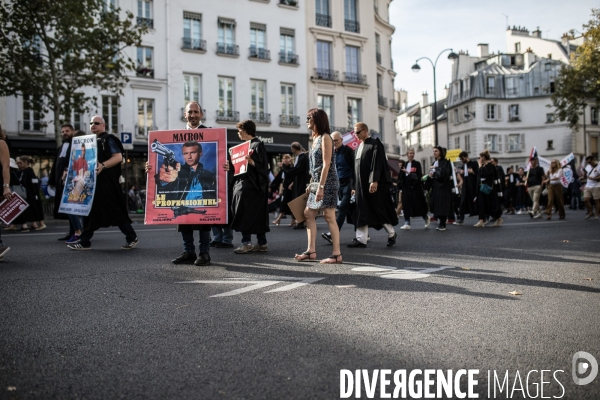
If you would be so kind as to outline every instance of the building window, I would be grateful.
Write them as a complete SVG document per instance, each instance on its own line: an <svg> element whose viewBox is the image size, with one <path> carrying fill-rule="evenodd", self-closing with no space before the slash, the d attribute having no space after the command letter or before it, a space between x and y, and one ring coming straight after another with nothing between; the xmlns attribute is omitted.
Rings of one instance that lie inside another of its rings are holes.
<svg viewBox="0 0 600 400"><path fill-rule="evenodd" d="M454 149L460 149L460 137L455 137L454 140Z"/></svg>
<svg viewBox="0 0 600 400"><path fill-rule="evenodd" d="M465 135L464 138L464 151L469 152L470 150L470 135Z"/></svg>
<svg viewBox="0 0 600 400"><path fill-rule="evenodd" d="M499 118L498 113L498 108L496 104L488 104L487 107L487 119L490 120L496 120Z"/></svg>
<svg viewBox="0 0 600 400"><path fill-rule="evenodd" d="M519 78L512 77L508 77L506 81L507 85L507 95L518 95L519 91L518 88L518 84Z"/></svg>
<svg viewBox="0 0 600 400"><path fill-rule="evenodd" d="M378 118L379 126L379 130L380 140L383 142L385 142L384 137L384 117L379 116L381 117Z"/></svg>
<svg viewBox="0 0 600 400"><path fill-rule="evenodd" d="M516 43L515 44L515 53L520 53L521 51L521 44L522 43L518 42Z"/></svg>
<svg viewBox="0 0 600 400"><path fill-rule="evenodd" d="M266 49L265 38L266 40L266 25L261 24L251 23L250 32L250 57L254 57L262 59L269 59L268 52Z"/></svg>
<svg viewBox="0 0 600 400"><path fill-rule="evenodd" d="M554 150L553 144L553 140L548 140L547 143L547 149L545 150Z"/></svg>
<svg viewBox="0 0 600 400"><path fill-rule="evenodd" d="M360 28L357 16L357 0L344 0L344 8L345 26L345 30L351 32L360 33Z"/></svg>
<svg viewBox="0 0 600 400"><path fill-rule="evenodd" d="M153 78L154 77L153 54L153 47L137 47L137 68L136 72L137 76Z"/></svg>
<svg viewBox="0 0 600 400"><path fill-rule="evenodd" d="M551 71L552 64L549 62L548 62L544 64L544 70L547 71Z"/></svg>
<svg viewBox="0 0 600 400"><path fill-rule="evenodd" d="M555 91L555 82L550 82L550 93L554 93Z"/></svg>
<svg viewBox="0 0 600 400"><path fill-rule="evenodd" d="M317 65L318 73L329 74L331 71L331 43L323 41L317 41Z"/></svg>
<svg viewBox="0 0 600 400"><path fill-rule="evenodd" d="M237 47L235 44L235 21L230 19L222 18L218 18L218 36L217 53L237 55L238 51Z"/></svg>
<svg viewBox="0 0 600 400"><path fill-rule="evenodd" d="M499 144L500 136L496 134L490 134L486 136L485 142L486 146L486 150L487 149L491 152L498 152L500 147L500 142Z"/></svg>
<svg viewBox="0 0 600 400"><path fill-rule="evenodd" d="M286 125L299 125L299 121L298 117L294 115L295 111L295 102L294 95L295 89L294 85L286 84L281 84L281 112L280 123Z"/></svg>
<svg viewBox="0 0 600 400"><path fill-rule="evenodd" d="M259 80L251 80L251 119L262 120L264 123L264 118L266 110L265 99L265 92L266 82Z"/></svg>
<svg viewBox="0 0 600 400"><path fill-rule="evenodd" d="M152 4L152 1L148 0L138 0L137 3L138 12L137 15L137 23L141 25L145 25L149 28L153 28Z"/></svg>
<svg viewBox="0 0 600 400"><path fill-rule="evenodd" d="M520 151L521 149L521 134L512 134L508 135L509 143L508 142L509 149L507 150L512 151Z"/></svg>
<svg viewBox="0 0 600 400"><path fill-rule="evenodd" d="M295 31L291 29L281 28L280 31L280 57L279 62L283 63L296 64L298 63L297 55L295 53Z"/></svg>
<svg viewBox="0 0 600 400"><path fill-rule="evenodd" d="M118 134L119 130L118 107L119 109L118 96L102 96L102 115L105 120L107 132L115 134Z"/></svg>
<svg viewBox="0 0 600 400"><path fill-rule="evenodd" d="M487 77L486 84L486 94L493 95L496 93L495 88L495 77Z"/></svg>
<svg viewBox="0 0 600 400"><path fill-rule="evenodd" d="M41 118L42 115L39 110L41 108L39 104L39 100L30 95L23 95L23 131L40 131L42 123Z"/></svg>
<svg viewBox="0 0 600 400"><path fill-rule="evenodd" d="M509 121L520 121L519 114L519 105L509 105Z"/></svg>
<svg viewBox="0 0 600 400"><path fill-rule="evenodd" d="M73 99L74 109L66 105L64 112L67 121L72 124L75 130L86 130L86 128L82 122L83 112L80 106L83 104L83 93L75 93Z"/></svg>
<svg viewBox="0 0 600 400"><path fill-rule="evenodd" d="M460 122L459 110L458 109L454 109L454 113L453 111L454 117L454 124L459 124Z"/></svg>
<svg viewBox="0 0 600 400"><path fill-rule="evenodd" d="M348 127L353 127L354 125L362 120L361 115L361 99L355 99L349 98L347 104L347 109Z"/></svg>
<svg viewBox="0 0 600 400"><path fill-rule="evenodd" d="M591 124L594 125L598 125L598 108L596 107L591 107L590 111L591 113Z"/></svg>
<svg viewBox="0 0 600 400"><path fill-rule="evenodd" d="M419 151L423 149L422 142L422 136L421 132L417 132L417 150L419 150Z"/></svg>
<svg viewBox="0 0 600 400"><path fill-rule="evenodd" d="M328 116L329 117L329 121L331 125L334 125L333 104L333 96L318 95L318 102L317 107L324 110Z"/></svg>
<svg viewBox="0 0 600 400"><path fill-rule="evenodd" d="M220 77L218 79L218 103L219 101L218 116L221 117L233 117L234 109L234 78Z"/></svg>
<svg viewBox="0 0 600 400"><path fill-rule="evenodd" d="M328 27L332 27L329 6L329 0L316 0L316 25L321 26Z"/></svg>
<svg viewBox="0 0 600 400"><path fill-rule="evenodd" d="M149 131L154 129L154 115L153 111L154 107L154 99L138 99L138 136L147 136Z"/></svg>
<svg viewBox="0 0 600 400"><path fill-rule="evenodd" d="M201 92L201 81L200 76L194 75L184 75L184 108L187 103L191 101L195 101L201 104L200 94Z"/></svg>
<svg viewBox="0 0 600 400"><path fill-rule="evenodd" d="M461 82L462 84L462 98L465 99L468 97L469 97L470 85L470 80L467 78Z"/></svg>
<svg viewBox="0 0 600 400"><path fill-rule="evenodd" d="M197 14L188 12L184 12L184 28L183 47L188 49L201 50L206 50L206 43L202 39L202 26L201 21L202 17L201 14Z"/></svg>
<svg viewBox="0 0 600 400"><path fill-rule="evenodd" d="M353 46L346 46L346 64L345 81L353 83L365 83L360 73L360 58L359 60L360 48Z"/></svg>
<svg viewBox="0 0 600 400"><path fill-rule="evenodd" d="M382 62L381 51L380 39L380 35L376 33L375 34L375 38L376 56L376 60L378 64L381 64Z"/></svg>
<svg viewBox="0 0 600 400"><path fill-rule="evenodd" d="M555 121L555 119L554 114L550 113L546 114L546 123L554 123Z"/></svg>

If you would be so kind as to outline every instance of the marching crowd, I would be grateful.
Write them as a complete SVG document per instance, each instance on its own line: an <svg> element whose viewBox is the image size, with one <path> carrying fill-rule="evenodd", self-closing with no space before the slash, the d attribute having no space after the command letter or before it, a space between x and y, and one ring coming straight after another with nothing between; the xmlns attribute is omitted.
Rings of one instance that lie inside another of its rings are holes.
<svg viewBox="0 0 600 400"><path fill-rule="evenodd" d="M354 224L355 236L347 248L367 248L369 227L387 232L387 246L394 246L398 236L394 228L403 216L404 222L400 230L409 230L415 218L423 219L425 228L437 221L436 231L445 231L447 223L463 225L467 216L478 217L474 227L481 228L490 223L497 228L503 224L502 214L528 213L534 219L541 218L543 208L547 219L551 219L555 209L560 220L565 218L565 198L571 208L580 208L581 187L588 217L598 219L600 206L600 168L594 156L586 156L586 166L565 191L562 182L563 169L558 160L553 160L547 173L533 157L527 172L522 168L515 172L509 167L505 172L487 150L480 153L477 161L471 160L467 151L459 154L461 165L454 170L453 163L446 158L446 149L438 145L433 150L434 164L426 166L415 160L415 149L408 149L405 160L398 160L399 176L395 180L389 167L383 143L370 135L368 126L360 121L354 125L354 133L360 143L355 150L344 144L341 132L331 132L327 114L316 108L308 111L306 121L311 137L311 147L307 151L297 142L291 144L291 154L283 154L276 176L272 175L265 146L256 136L256 124L251 120L241 121L236 125L240 139L250 143L247 172L234 176L231 160L219 167L228 177L229 223L224 225L178 225L176 230L182 234L183 252L172 260L173 264L207 265L211 262L210 247L233 248L233 231L241 232L241 244L233 251L238 254L268 251L267 234L270 230L270 212L276 212L275 226L289 214L293 228L307 231L307 249L295 255L297 262L316 261L317 215L322 215L329 229L320 237L333 245L331 255L319 261L324 264L342 263L339 229L347 222ZM128 251L138 244L137 235L131 224L120 183L123 146L116 137L106 132L103 118L95 115L90 122L91 132L97 136L96 191L89 216L82 218L69 215L70 231L63 239L71 250L90 250L93 233L101 227L118 226L127 241L121 248ZM158 191L175 195L180 200L202 199L216 183L216 172L205 169L201 161L202 144L194 141L182 144L183 163L169 169L163 165L153 176ZM31 208L13 222L27 230L29 221L36 230L45 229L43 211L34 201L40 194L39 183L30 166L30 157L18 157L17 172L11 172L8 146L0 136L0 158L4 198L11 199L13 182L23 186ZM56 212L63 190L70 157L70 141L76 133L70 124L61 128L64 144L59 147L48 184L56 190ZM190 101L185 108L186 129L208 128L201 124L203 111L199 103ZM296 221L288 204L300 197L306 200L303 216ZM0 258L10 249L0 239ZM194 231L199 231L199 253L195 250ZM150 174L150 166L147 162L145 171Z"/></svg>

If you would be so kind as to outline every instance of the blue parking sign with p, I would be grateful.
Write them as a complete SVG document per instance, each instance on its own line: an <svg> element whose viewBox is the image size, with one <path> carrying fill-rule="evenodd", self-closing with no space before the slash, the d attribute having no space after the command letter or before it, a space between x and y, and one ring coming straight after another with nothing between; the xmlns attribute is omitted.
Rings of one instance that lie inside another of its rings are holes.
<svg viewBox="0 0 600 400"><path fill-rule="evenodd" d="M121 141L125 150L132 150L133 148L133 137L132 133L128 132L121 132Z"/></svg>

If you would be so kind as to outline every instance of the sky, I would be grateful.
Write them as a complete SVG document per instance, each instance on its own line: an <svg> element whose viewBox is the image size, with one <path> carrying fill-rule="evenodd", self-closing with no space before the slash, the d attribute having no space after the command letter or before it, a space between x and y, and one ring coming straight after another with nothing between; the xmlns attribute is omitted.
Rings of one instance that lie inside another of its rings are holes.
<svg viewBox="0 0 600 400"><path fill-rule="evenodd" d="M477 55L477 43L488 43L490 52L506 52L506 28L508 15L508 25L525 27L531 32L538 27L542 32L542 38L560 40L562 34L573 28L579 34L583 29L582 25L589 22L592 8L600 8L599 0L544 0L506 0L500 1L476 0L393 0L389 8L390 22L396 29L392 39L392 52L394 69L397 74L395 82L396 89L408 90L408 104L413 104L419 101L423 92L428 91L429 101L433 101L433 68L427 60L420 60L421 72L415 73L410 69L419 57L429 57L433 62L441 51L451 47L456 53L460 50L468 51L471 56ZM450 81L452 61L447 59L448 51L440 56L436 69L438 99L443 95L443 89Z"/></svg>

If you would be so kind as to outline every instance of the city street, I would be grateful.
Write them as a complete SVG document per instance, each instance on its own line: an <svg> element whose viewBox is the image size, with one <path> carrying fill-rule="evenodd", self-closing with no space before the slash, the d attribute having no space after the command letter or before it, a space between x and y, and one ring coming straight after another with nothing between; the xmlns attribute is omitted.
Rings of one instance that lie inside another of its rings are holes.
<svg viewBox="0 0 600 400"><path fill-rule="evenodd" d="M331 399L340 398L340 370L407 370L407 374L416 369L477 370L479 398L495 397L488 394L488 371L502 382L508 370L508 385L496 397L530 398L543 387L543 397L571 399L600 399L600 376L588 385L577 386L572 379L573 355L582 350L600 360L600 220L584 220L584 212L567 210L566 221L531 219L526 215L505 216L503 227L475 229L476 218L467 219L465 226L448 225L448 231L436 232L434 222L426 231L421 220L415 219L410 231L398 230L398 244L388 249L385 231L371 230L367 249L347 249L354 229L346 224L342 231L343 265L295 262L293 255L306 250L306 231L290 229L286 218L268 234L269 253L234 254L232 249L211 249L211 266L172 265L169 261L182 251L180 235L170 226L147 226L135 223L140 245L131 251L119 250L126 241L117 228L100 230L93 238L91 251L71 251L55 239L66 233L66 225L54 224L42 232L18 233L1 232L3 241L12 248L0 265L0 344L0 398L13 399ZM319 219L318 260L331 254L331 246L319 237L327 226ZM236 232L234 241L237 246L242 235ZM363 384L361 397L368 398Z"/></svg>

